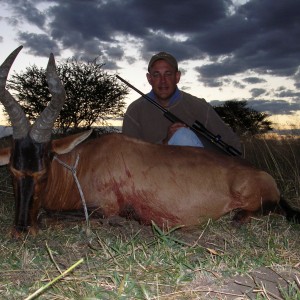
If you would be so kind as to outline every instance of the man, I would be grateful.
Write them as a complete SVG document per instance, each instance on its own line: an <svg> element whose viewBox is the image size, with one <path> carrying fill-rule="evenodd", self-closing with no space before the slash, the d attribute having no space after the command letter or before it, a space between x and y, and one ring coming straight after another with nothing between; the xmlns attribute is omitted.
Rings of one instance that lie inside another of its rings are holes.
<svg viewBox="0 0 300 300"><path fill-rule="evenodd" d="M152 88L148 96L165 108L181 120L190 126L192 126L196 120L203 124L205 128L215 135L220 135L222 140L229 145L239 150L241 149L240 141L228 125L226 125L215 111L211 105L207 103L204 99L200 99L178 89L177 85L180 80L181 74L179 70L177 60L170 54L165 52L161 52L151 57L148 67L147 79ZM204 147L211 149L219 149L215 145L200 135L197 135L184 124L180 123L173 123L163 116L163 112L145 98L141 97L129 105L124 117L122 131L126 135L153 143L158 143L174 145Z"/></svg>

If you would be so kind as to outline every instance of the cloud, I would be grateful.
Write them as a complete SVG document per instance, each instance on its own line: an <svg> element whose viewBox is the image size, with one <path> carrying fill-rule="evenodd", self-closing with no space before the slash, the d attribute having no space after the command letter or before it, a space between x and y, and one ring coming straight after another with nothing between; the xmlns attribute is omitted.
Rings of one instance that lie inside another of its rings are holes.
<svg viewBox="0 0 300 300"><path fill-rule="evenodd" d="M272 115L282 114L293 115L295 112L300 110L300 103L296 101L290 102L289 102L282 100L249 100L248 102L250 107L257 110L262 112L266 112Z"/></svg>
<svg viewBox="0 0 300 300"><path fill-rule="evenodd" d="M39 34L24 32L20 32L19 35L19 39L21 43L24 47L25 46L29 53L35 56L49 56L50 51L56 55L60 55L60 50L56 43L47 35L45 34Z"/></svg>
<svg viewBox="0 0 300 300"><path fill-rule="evenodd" d="M244 89L246 86L243 84L235 80L232 82L234 86L235 87L240 89Z"/></svg>
<svg viewBox="0 0 300 300"><path fill-rule="evenodd" d="M18 31L17 39L25 45L29 52L37 56L49 56L49 50L58 53L68 52L79 58L90 60L99 57L105 64L105 68L118 71L120 61L133 62L142 58L146 65L150 57L155 53L162 50L170 52L181 62L191 61L197 62L195 79L209 87L221 88L229 83L240 89L247 89L248 85L266 83L264 75L293 79L295 89L300 89L300 46L298 42L300 34L300 0L250 0L246 1L216 0L203 1L195 0L178 1L170 0L106 0L53 0L49 1L39 0L1 0L12 13L11 18L3 18ZM284 88L271 94L264 86L257 86L250 90L252 97L272 95L276 100L259 104L277 113L276 106L289 113L298 108L299 92ZM24 28L23 24L30 24L32 30ZM283 105L284 96L291 102ZM242 75L243 79L238 80L236 75Z"/></svg>
<svg viewBox="0 0 300 300"><path fill-rule="evenodd" d="M280 98L293 98L300 99L300 92L296 92L288 89L283 89L285 90L281 90L279 93L275 93L276 96Z"/></svg>
<svg viewBox="0 0 300 300"><path fill-rule="evenodd" d="M45 14L35 7L36 3L41 1L17 0L13 0L11 1L7 1L11 6L13 9L15 16L16 20L22 19L27 22L31 24L35 25L39 28L43 28L45 24L46 18Z"/></svg>
<svg viewBox="0 0 300 300"><path fill-rule="evenodd" d="M122 47L117 36L124 36L132 39L141 42L141 56L146 59L159 49L170 51L180 60L207 58L208 64L197 68L197 72L207 80L236 74L251 69L263 74L268 73L287 76L295 74L300 58L300 44L295 42L300 35L300 2L296 0L251 0L240 6L233 6L232 1L226 0L212 0L208 1L188 0L183 2L170 0L163 1L133 0L121 0L102 1L98 0L80 1L67 0L63 1L50 1L47 7L41 6L45 1L34 0L20 1L7 1L6 4L10 6L19 19L35 25L53 40L61 50L66 49L80 52L84 51L88 55L95 56L103 51L107 51L107 56L113 55L112 43L115 47ZM39 47L35 45L35 52L39 51ZM39 3L41 8L36 8Z"/></svg>
<svg viewBox="0 0 300 300"><path fill-rule="evenodd" d="M256 77L247 77L242 80L245 82L251 84L263 83L267 81L266 80L262 78Z"/></svg>
<svg viewBox="0 0 300 300"><path fill-rule="evenodd" d="M254 88L250 90L250 92L254 98L259 96L265 93L266 91L265 89L259 88Z"/></svg>
<svg viewBox="0 0 300 300"><path fill-rule="evenodd" d="M266 100L262 99L258 100L253 99L249 98L251 99L241 99L247 101L247 106L252 108L260 112L264 112L270 115L283 115L281 114L292 115L296 113L296 112L300 110L300 102L298 101L293 101L289 102L282 100L279 99L275 100ZM225 101L215 100L213 100L209 103L214 106L221 106L223 105ZM226 100L229 101L238 101L238 99L233 99L231 100Z"/></svg>

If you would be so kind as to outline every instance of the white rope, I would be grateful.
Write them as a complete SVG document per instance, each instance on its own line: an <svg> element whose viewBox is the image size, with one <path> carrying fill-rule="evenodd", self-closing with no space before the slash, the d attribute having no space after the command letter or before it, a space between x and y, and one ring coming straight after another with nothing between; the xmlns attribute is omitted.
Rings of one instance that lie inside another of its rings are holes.
<svg viewBox="0 0 300 300"><path fill-rule="evenodd" d="M86 203L84 195L79 181L77 176L76 169L78 165L79 159L79 155L78 153L74 166L70 166L64 162L59 159L55 154L54 159L55 160L56 160L62 165L66 168L71 171L78 189L81 199L84 210L86 222L87 224L87 229L89 226L89 218Z"/></svg>

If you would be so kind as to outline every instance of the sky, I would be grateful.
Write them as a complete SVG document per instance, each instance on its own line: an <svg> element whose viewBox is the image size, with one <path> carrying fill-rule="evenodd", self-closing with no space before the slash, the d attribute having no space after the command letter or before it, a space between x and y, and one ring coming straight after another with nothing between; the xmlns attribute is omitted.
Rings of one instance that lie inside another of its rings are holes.
<svg viewBox="0 0 300 300"><path fill-rule="evenodd" d="M150 92L150 87L146 79L147 65L152 55L161 51L167 51L177 58L182 75L178 87L183 90L196 96L205 99L213 105L219 105L228 100L247 100L250 107L270 115L270 119L276 127L300 126L300 0L187 0L183 1L165 0L69 0L60 1L20 0L0 0L0 64L19 44L24 47L13 65L11 73L25 71L26 67L34 65L46 67L49 55L52 51L57 61L61 62L72 57L85 61L97 60L105 64L103 70L111 74L117 74L145 93ZM132 89L126 100L127 105L140 96Z"/></svg>

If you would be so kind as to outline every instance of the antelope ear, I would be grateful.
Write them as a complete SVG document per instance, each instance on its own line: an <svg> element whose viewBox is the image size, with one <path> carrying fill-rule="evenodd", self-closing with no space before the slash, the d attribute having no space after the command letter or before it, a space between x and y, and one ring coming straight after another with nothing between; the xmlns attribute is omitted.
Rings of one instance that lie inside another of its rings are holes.
<svg viewBox="0 0 300 300"><path fill-rule="evenodd" d="M56 153L57 154L62 154L70 152L72 150L79 144L89 137L92 132L92 129L87 131L72 135L60 139L54 140L52 140L52 151Z"/></svg>
<svg viewBox="0 0 300 300"><path fill-rule="evenodd" d="M11 147L8 147L0 149L0 166L7 165L9 163L11 154Z"/></svg>

